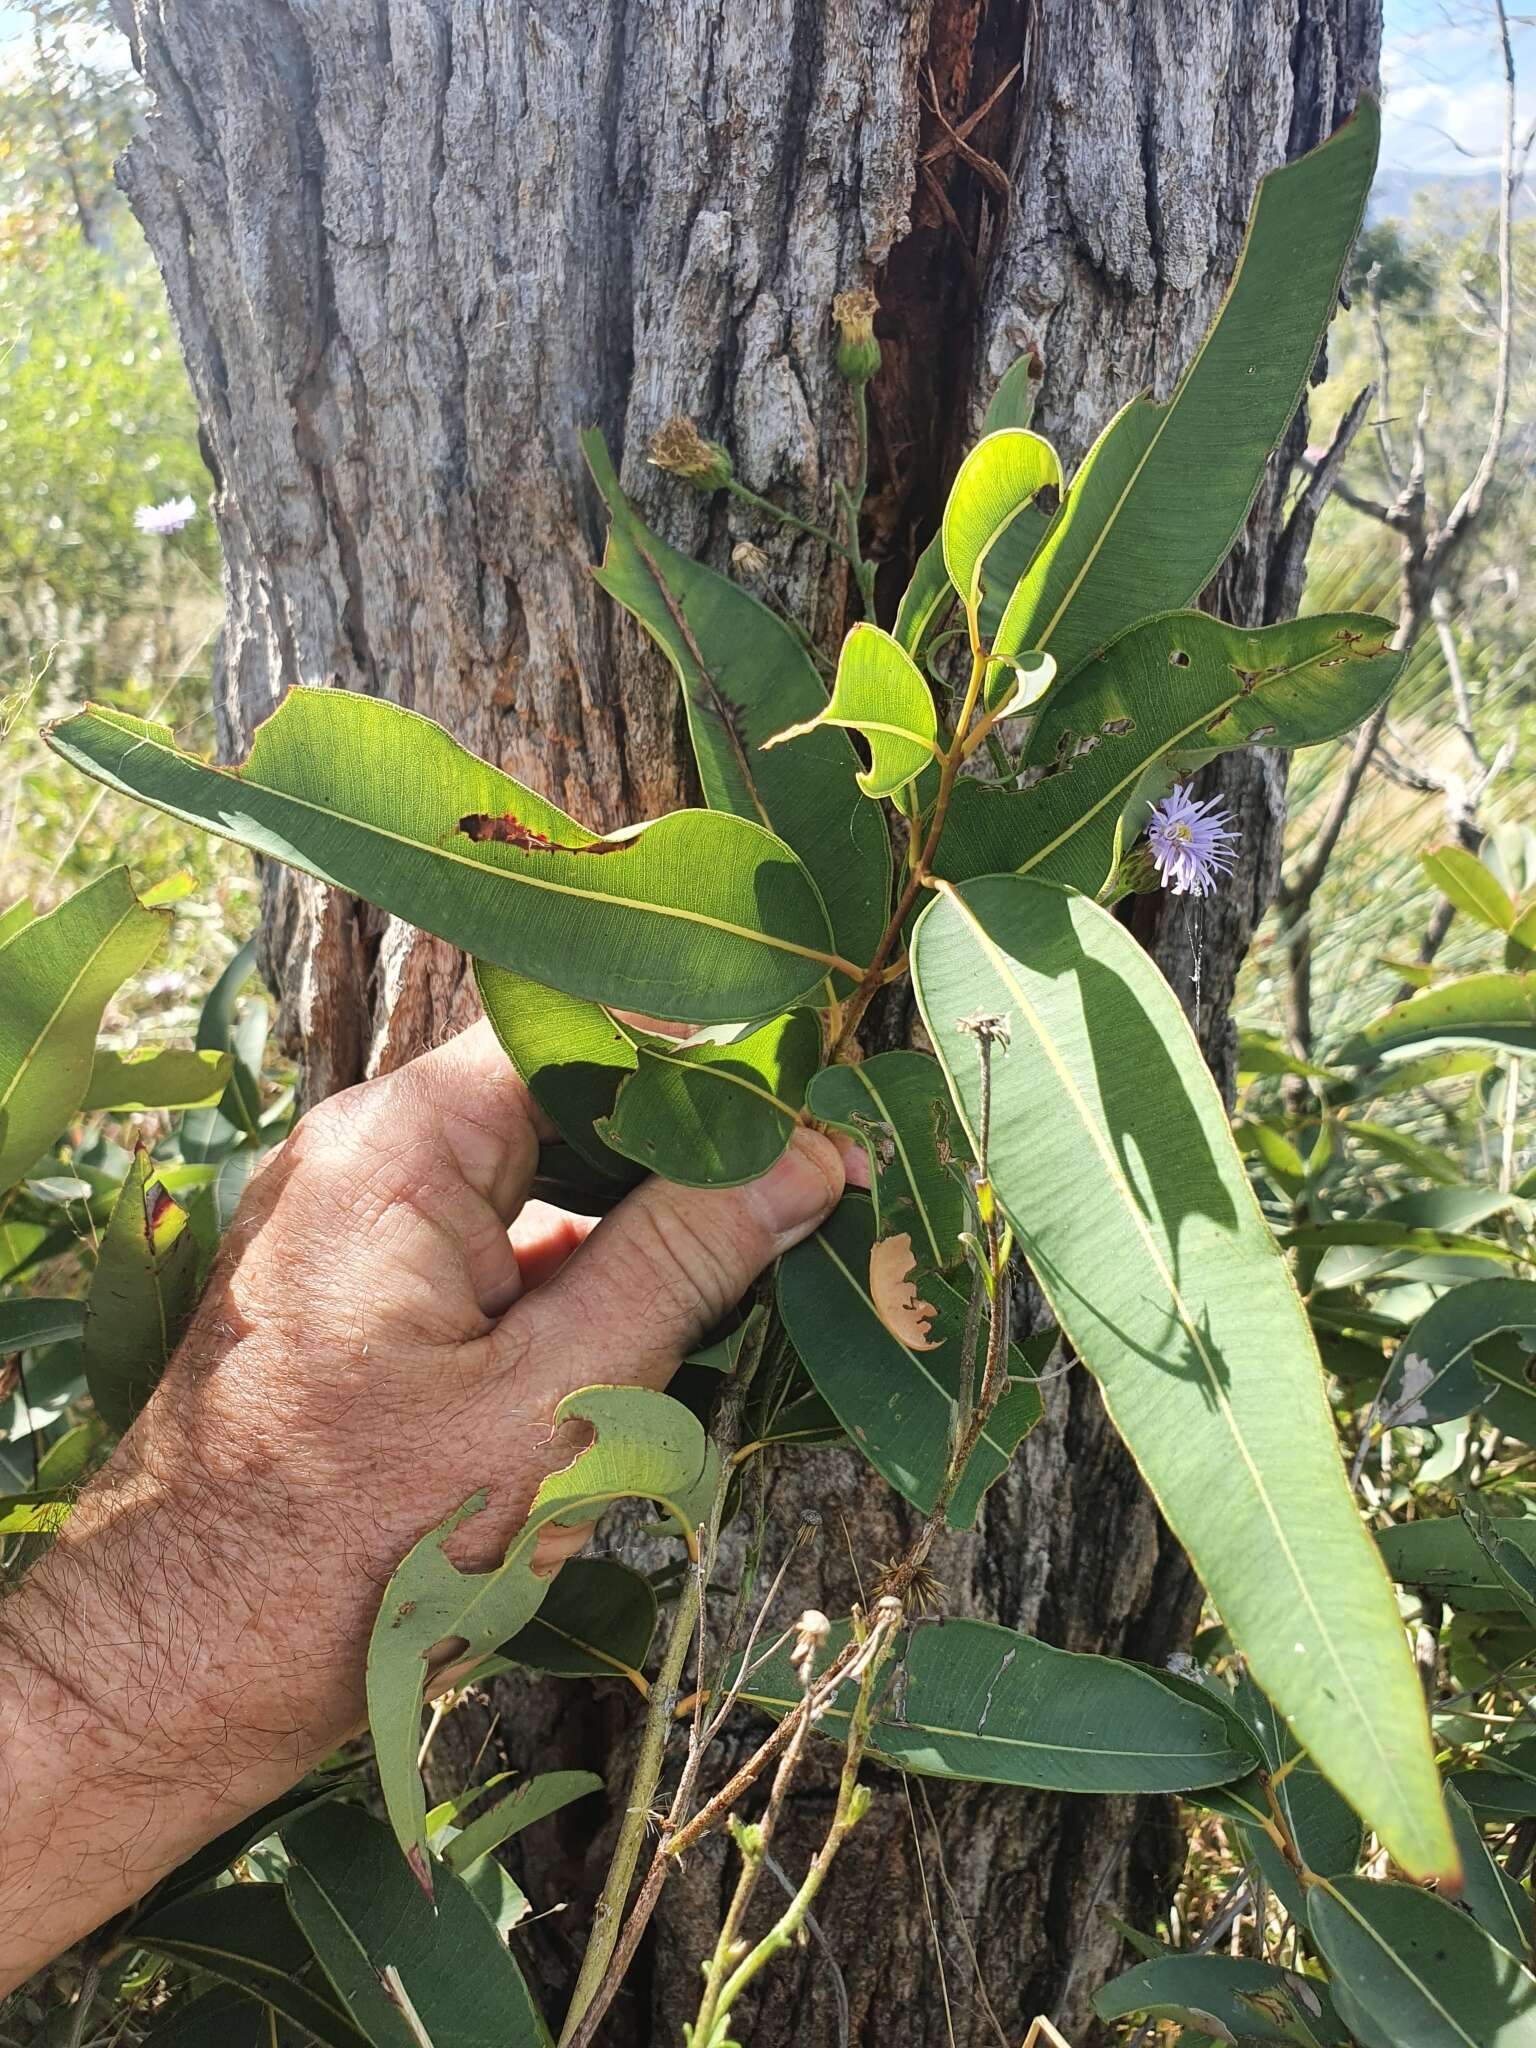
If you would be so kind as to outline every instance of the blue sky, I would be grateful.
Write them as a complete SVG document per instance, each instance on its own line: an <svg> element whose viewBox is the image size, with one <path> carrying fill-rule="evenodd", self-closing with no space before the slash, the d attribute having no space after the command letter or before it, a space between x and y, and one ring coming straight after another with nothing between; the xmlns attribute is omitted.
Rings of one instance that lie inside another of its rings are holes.
<svg viewBox="0 0 1536 2048"><path fill-rule="evenodd" d="M1485 0L1386 0L1383 77L1387 88L1382 157L1382 169L1436 173L1490 168L1498 159L1502 89L1493 32L1492 8ZM1520 99L1523 120L1536 118L1536 25L1514 29L1518 67L1523 75ZM26 25L24 10L0 0L0 43Z"/></svg>

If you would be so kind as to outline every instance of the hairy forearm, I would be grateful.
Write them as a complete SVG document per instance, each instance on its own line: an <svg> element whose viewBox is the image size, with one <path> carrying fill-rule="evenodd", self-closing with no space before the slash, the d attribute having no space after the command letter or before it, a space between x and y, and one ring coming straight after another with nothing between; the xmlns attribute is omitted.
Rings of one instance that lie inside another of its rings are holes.
<svg viewBox="0 0 1536 2048"><path fill-rule="evenodd" d="M0 1608L0 1990L22 1981L55 1954L130 1906L199 1845L279 1793L328 1752L359 1718L362 1645L306 1625L298 1641L279 1617L307 1616L330 1604L316 1567L280 1539L280 1515L266 1542L251 1542L256 1516L237 1534L223 1500L198 1480L169 1473L130 1442L85 1494L52 1548ZM359 1611L348 1632L365 1628Z"/></svg>

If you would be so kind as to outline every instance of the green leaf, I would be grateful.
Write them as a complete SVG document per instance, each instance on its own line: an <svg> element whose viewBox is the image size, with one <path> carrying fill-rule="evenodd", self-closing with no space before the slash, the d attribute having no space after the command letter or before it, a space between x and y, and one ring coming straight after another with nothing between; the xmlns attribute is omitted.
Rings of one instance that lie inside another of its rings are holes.
<svg viewBox="0 0 1536 2048"><path fill-rule="evenodd" d="M603 1790L603 1779L590 1771L563 1771L543 1774L524 1783L461 1829L447 1845L443 1856L450 1869L464 1877L476 1862L528 1827L578 1800Z"/></svg>
<svg viewBox="0 0 1536 2048"><path fill-rule="evenodd" d="M220 1986L194 1997L181 1997L163 2011L146 2037L147 2048L288 2048L310 2037L294 2032L269 2005L226 1986ZM360 2043L363 2037L354 2034L351 2039Z"/></svg>
<svg viewBox="0 0 1536 2048"><path fill-rule="evenodd" d="M218 977L202 1006L195 1041L199 1051L233 1054L233 1070L217 1106L209 1111L196 1110L183 1119L179 1138L184 1158L195 1161L212 1161L221 1158L258 1132L261 1116L260 1075L269 1021L266 1003L258 1001L240 1018L237 1009L238 998L256 966L257 942L254 937L239 948Z"/></svg>
<svg viewBox="0 0 1536 2048"><path fill-rule="evenodd" d="M1457 1514L1393 1526L1377 1532L1377 1544L1389 1572L1399 1583L1422 1588L1456 1608L1471 1611L1499 1611L1511 1606L1506 1588L1469 1529ZM1536 1518L1506 1517L1499 1522L1502 1539L1519 1547L1529 1559L1536 1563Z"/></svg>
<svg viewBox="0 0 1536 2048"><path fill-rule="evenodd" d="M1336 1107L1383 1100L1449 1080L1483 1073L1490 1063L1487 1055L1474 1049L1446 1049L1379 1068L1371 1067L1353 1078L1330 1077L1329 1099ZM1320 1071L1327 1077L1330 1070L1324 1069Z"/></svg>
<svg viewBox="0 0 1536 2048"><path fill-rule="evenodd" d="M1270 1700L1244 1674L1236 1684L1234 1705L1261 1745L1269 1778L1269 1793L1258 1779L1231 1789L1261 1817L1259 1824L1245 1824L1243 1831L1250 1861L1256 1861L1265 1880L1294 1918L1305 1918L1305 1901L1297 1876L1261 1824L1271 1796L1278 1807L1291 1841L1307 1868L1320 1876L1350 1875L1356 1868L1363 1848L1363 1830L1357 1815L1300 1749Z"/></svg>
<svg viewBox="0 0 1536 2048"><path fill-rule="evenodd" d="M430 1899L395 1851L387 1829L356 1807L336 1807L304 1817L283 1830L291 1861L284 1888L294 1915L341 2000L373 2048L421 2048L423 2034L437 2048L546 2048L550 2038L519 1970L494 1926L454 1871L438 1866ZM402 1991L423 2031L411 2026L400 1998Z"/></svg>
<svg viewBox="0 0 1536 2048"><path fill-rule="evenodd" d="M1416 1137L1412 1133L1364 1119L1353 1118L1343 1125L1353 1144L1403 1166L1419 1176L1451 1185L1460 1183L1465 1177L1460 1163L1444 1151Z"/></svg>
<svg viewBox="0 0 1536 2048"><path fill-rule="evenodd" d="M1358 725L1383 700L1401 672L1404 656L1386 646L1390 627L1365 614L1329 614L1259 629L1241 629L1198 613L1168 613L1139 623L1103 649L1099 657L1051 692L1032 727L1022 757L1024 786L1008 790L967 777L958 783L934 862L934 871L959 882L981 873L1025 871L1097 892L1113 868L1120 820L1148 772L1175 750L1209 757L1249 743L1292 749L1334 738ZM1134 833L1147 823L1143 813L1126 828Z"/></svg>
<svg viewBox="0 0 1536 2048"><path fill-rule="evenodd" d="M1025 1256L1062 1327L1099 1382L1107 1408L1255 1674L1325 1774L1353 1800L1404 1867L1421 1876L1455 1870L1418 1681L1391 1593L1359 1520L1343 1471L1314 1340L1291 1276L1264 1223L1228 1130L1226 1112L1175 997L1130 933L1085 897L1020 877L990 877L934 900L913 935L913 980L925 1024L974 1141L980 1100L976 1040L959 1026L980 1011L1003 1017L1012 1042L994 1052L991 1174Z"/></svg>
<svg viewBox="0 0 1536 2048"><path fill-rule="evenodd" d="M364 2039L319 1972L305 1936L290 1913L282 1890L275 1885L240 1883L179 1898L157 1909L134 1926L134 1942L160 1955L192 1965L262 2000L331 2048L355 2048Z"/></svg>
<svg viewBox="0 0 1536 2048"><path fill-rule="evenodd" d="M1519 1958L1530 1959L1532 1901L1525 1889L1506 1873L1487 1848L1475 1814L1453 1781L1446 1784L1447 1808L1462 1859L1464 1879L1461 1901L1490 1938Z"/></svg>
<svg viewBox="0 0 1536 2048"><path fill-rule="evenodd" d="M1062 478L1057 451L1037 434L1019 428L988 433L964 458L951 487L940 531L947 574L969 611L976 612L981 602L983 573L989 554L1019 514L1045 494L1047 507L1040 521L1041 534L1059 502Z"/></svg>
<svg viewBox="0 0 1536 2048"><path fill-rule="evenodd" d="M187 1228L187 1213L169 1194L144 1147L138 1147L102 1240L87 1302L82 1344L88 1389L99 1414L114 1430L125 1430L154 1387L174 1351L197 1300L198 1258L195 1238Z"/></svg>
<svg viewBox="0 0 1536 2048"><path fill-rule="evenodd" d="M1191 1953L1165 1955L1142 1963L1107 1984L1093 1996L1093 2011L1104 2022L1135 2016L1171 2020L1212 2033L1213 2019L1222 2029L1216 2040L1293 2043L1313 2041L1332 2047L1348 2048L1349 2038L1332 2006L1326 1987L1313 1977L1245 1957ZM1307 2031L1297 2031L1297 2020Z"/></svg>
<svg viewBox="0 0 1536 2048"><path fill-rule="evenodd" d="M537 1613L517 1634L501 1645L492 1661L497 1667L518 1665L561 1677L623 1678L646 1691L642 1673L657 1623L657 1602L649 1581L641 1574L613 1559L597 1557L572 1559L554 1579Z"/></svg>
<svg viewBox="0 0 1536 2048"><path fill-rule="evenodd" d="M94 706L49 728L53 750L107 784L368 900L476 955L568 992L652 1015L698 1022L732 1021L785 1011L818 988L831 965L859 972L833 955L825 908L807 871L789 848L754 823L721 813L677 811L627 837L601 841L532 792L463 749L441 728L390 703L343 690L294 688L258 731L248 761L239 768L211 767L178 748L169 729Z"/></svg>
<svg viewBox="0 0 1536 2048"><path fill-rule="evenodd" d="M99 1048L95 1055L88 1092L82 1107L84 1111L142 1111L209 1106L219 1100L235 1066L232 1053L174 1049L148 1049L122 1054Z"/></svg>
<svg viewBox="0 0 1536 2048"><path fill-rule="evenodd" d="M1315 1286L1324 1289L1350 1288L1391 1272L1397 1278L1461 1279L1480 1266L1519 1263L1519 1256L1499 1241L1386 1216L1379 1210L1372 1216L1323 1224L1303 1225L1282 1234L1286 1248L1322 1254L1316 1269Z"/></svg>
<svg viewBox="0 0 1536 2048"><path fill-rule="evenodd" d="M1333 1077L1329 1069L1297 1057L1273 1035L1241 1027L1238 1032L1237 1077L1240 1087L1255 1077L1290 1074L1332 1081Z"/></svg>
<svg viewBox="0 0 1536 2048"><path fill-rule="evenodd" d="M1365 2048L1530 2048L1536 2043L1536 1981L1469 1916L1436 1895L1406 1885L1346 1879L1315 1887L1309 1897L1309 1925L1314 1940L1337 1980L1348 1990L1353 2009L1369 2024Z"/></svg>
<svg viewBox="0 0 1536 2048"><path fill-rule="evenodd" d="M1484 1385L1482 1408L1485 1421L1521 1443L1536 1443L1536 1357L1531 1356L1536 1347L1525 1341L1524 1331L1491 1340L1476 1355L1477 1370Z"/></svg>
<svg viewBox="0 0 1536 2048"><path fill-rule="evenodd" d="M935 534L918 558L912 577L900 602L892 631L897 643L916 659L921 657L945 610L955 594L944 563L941 532Z"/></svg>
<svg viewBox="0 0 1536 2048"><path fill-rule="evenodd" d="M611 1113L621 1082L636 1070L634 1039L598 1004L554 990L478 959L473 966L481 1004L502 1046L541 1109L588 1166L623 1189L644 1177L635 1164L601 1141L594 1125Z"/></svg>
<svg viewBox="0 0 1536 2048"><path fill-rule="evenodd" d="M964 1351L967 1299L936 1274L920 1272L916 1290L937 1311L929 1331L936 1350L913 1351L882 1321L870 1296L870 1254L877 1240L873 1209L867 1199L847 1195L819 1232L784 1256L779 1265L777 1291L780 1314L806 1372L855 1445L901 1495L926 1513L934 1508L947 1467ZM950 1528L971 1527L986 1489L1007 1469L1018 1443L1041 1417L1041 1401L1023 1355L1015 1348L1011 1355L1012 1384L999 1402L960 1480L947 1517ZM979 1387L986 1328L978 1329L970 1383Z"/></svg>
<svg viewBox="0 0 1536 2048"><path fill-rule="evenodd" d="M320 1771L310 1775L282 1795L248 1815L206 1843L167 1875L137 1911L154 1914L169 1902L212 1887L229 1868L278 1830L281 1824L356 1787L356 1772L345 1769L332 1772Z"/></svg>
<svg viewBox="0 0 1536 2048"><path fill-rule="evenodd" d="M1419 992L1397 1004L1360 1030L1336 1055L1343 1064L1363 1066L1407 1047L1426 1043L1488 1045L1524 1050L1536 1048L1536 972L1517 974L1489 972L1465 976Z"/></svg>
<svg viewBox="0 0 1536 2048"><path fill-rule="evenodd" d="M77 1338L81 1334L85 1321L85 1303L64 1299L54 1300L33 1298L0 1300L0 1357Z"/></svg>
<svg viewBox="0 0 1536 2048"><path fill-rule="evenodd" d="M1487 1558L1512 1607L1528 1625L1536 1627L1536 1565L1518 1544L1504 1535L1506 1522L1490 1515L1474 1496L1463 1501L1461 1514L1479 1548Z"/></svg>
<svg viewBox="0 0 1536 2048"><path fill-rule="evenodd" d="M1380 120L1377 104L1364 97L1353 115L1324 146L1270 173L1259 186L1236 270L1217 320L1166 404L1138 397L1109 424L1071 482L1049 536L1009 603L993 646L1005 657L1024 647L1049 648L1064 676L1147 611L1192 603L1224 558L1243 525L1269 460L1303 394L1334 307L1375 168Z"/></svg>
<svg viewBox="0 0 1536 2048"><path fill-rule="evenodd" d="M944 561L944 538L942 525L920 555L907 590L901 598L893 635L908 652L918 659L954 593ZM982 616L984 638L990 640L1003 606L1050 521L1031 502L1014 523L1029 535L1021 534L1016 542L1011 528L994 545L988 566L994 573L986 576ZM1037 389L1044 370L1038 351L1032 348L1015 360L999 381L985 416L982 433L990 435L1006 429L1026 429L1033 419Z"/></svg>
<svg viewBox="0 0 1536 2048"><path fill-rule="evenodd" d="M89 1088L96 1036L106 1004L123 982L142 967L168 930L170 912L146 909L135 894L125 867L117 867L68 898L54 910L18 928L0 948L0 986L6 993L0 1012L0 1190L7 1189L37 1163L85 1101Z"/></svg>
<svg viewBox="0 0 1536 2048"><path fill-rule="evenodd" d="M841 732L822 730L788 753L762 752L762 744L789 722L813 720L826 706L826 692L806 650L789 626L735 583L673 549L645 526L622 493L600 433L582 436L584 454L612 518L602 567L593 572L600 587L627 609L666 656L678 678L707 805L765 825L798 854L822 894L838 949L855 962L871 959L889 913L890 847L883 819L861 800L852 780L858 759ZM791 1006L789 1000L760 1003L740 1015L761 1015ZM663 1015L654 1003L627 1001L624 1006Z"/></svg>
<svg viewBox="0 0 1536 2048"><path fill-rule="evenodd" d="M1491 1819L1503 1822L1536 1817L1536 1781L1522 1774L1491 1768L1456 1773L1447 1781L1448 1787L1458 1793L1472 1810Z"/></svg>
<svg viewBox="0 0 1536 2048"><path fill-rule="evenodd" d="M475 1496L414 1546L390 1580L372 1633L367 1674L369 1715L385 1804L402 1847L425 1877L424 1800L416 1759L429 1653L441 1641L462 1638L464 1660L481 1658L518 1633L537 1613L551 1585L530 1568L538 1532L549 1521L565 1525L590 1521L613 1499L637 1497L658 1501L691 1542L713 1494L717 1458L697 1419L673 1399L641 1387L592 1387L567 1396L556 1411L555 1426L574 1420L591 1424L596 1439L567 1466L547 1476L536 1494L527 1520L512 1540L500 1565L486 1572L462 1572L448 1559L442 1546L455 1529L485 1505L483 1493Z"/></svg>
<svg viewBox="0 0 1536 2048"><path fill-rule="evenodd" d="M33 920L34 913L30 900L23 897L0 914L0 945L4 945L19 931Z"/></svg>
<svg viewBox="0 0 1536 2048"><path fill-rule="evenodd" d="M1503 966L1512 971L1525 971L1536 967L1536 901L1532 901L1519 916L1506 937Z"/></svg>
<svg viewBox="0 0 1536 2048"><path fill-rule="evenodd" d="M1106 1657L1061 1651L1013 1631L978 1621L949 1620L910 1630L891 1667L874 1716L872 1750L880 1758L919 1775L1073 1792L1112 1793L1183 1790L1222 1782L1247 1772L1251 1759L1230 1745L1222 1719L1214 1710L1172 1694L1144 1672ZM799 1682L783 1650L749 1678L742 1697L778 1715L802 1695ZM844 1737L855 1688L845 1684L816 1728L836 1741ZM847 1638L847 1624L837 1624L816 1663L824 1669Z"/></svg>
<svg viewBox="0 0 1536 2048"><path fill-rule="evenodd" d="M958 1240L968 1222L961 1173L971 1162L970 1147L956 1120L940 1066L931 1056L906 1049L874 1054L859 1063L826 1067L815 1075L806 1093L806 1109L818 1120L859 1140L869 1157L875 1210L880 1236L908 1231L923 1263L943 1272L965 1256Z"/></svg>
<svg viewBox="0 0 1536 2048"><path fill-rule="evenodd" d="M687 1185L726 1187L752 1180L768 1170L785 1150L796 1127L807 1084L821 1056L820 1024L814 1013L802 1009L727 1043L679 1042L655 1036L635 1040L636 1070L621 1081L612 1114L598 1121L597 1133L610 1147L648 1170Z"/></svg>
<svg viewBox="0 0 1536 2048"><path fill-rule="evenodd" d="M1500 1331L1516 1330L1536 1342L1536 1283L1508 1277L1471 1282L1448 1290L1419 1317L1403 1339L1382 1386L1379 1411L1395 1425L1440 1423L1455 1420L1481 1405L1485 1390L1474 1360L1475 1347Z"/></svg>
<svg viewBox="0 0 1536 2048"><path fill-rule="evenodd" d="M1459 910L1481 926L1507 934L1513 930L1517 918L1514 903L1484 863L1465 848L1450 843L1423 854L1421 864L1428 879Z"/></svg>
<svg viewBox="0 0 1536 2048"><path fill-rule="evenodd" d="M849 631L841 650L832 696L812 719L783 728L761 743L764 752L829 726L859 731L869 745L872 767L857 774L858 785L869 798L891 797L922 773L938 757L937 718L931 691L918 668L896 639L876 626L860 622Z"/></svg>

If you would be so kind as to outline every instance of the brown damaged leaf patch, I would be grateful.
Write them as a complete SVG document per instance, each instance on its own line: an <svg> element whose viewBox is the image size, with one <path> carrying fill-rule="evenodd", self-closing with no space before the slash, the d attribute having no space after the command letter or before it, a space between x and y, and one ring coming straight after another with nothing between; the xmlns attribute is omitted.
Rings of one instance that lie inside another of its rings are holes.
<svg viewBox="0 0 1536 2048"><path fill-rule="evenodd" d="M878 1240L871 1249L869 1265L870 1296L877 1314L887 1330L911 1351L931 1351L940 1348L943 1340L933 1340L928 1333L938 1310L919 1296L911 1275L917 1262L910 1234L903 1232Z"/></svg>
<svg viewBox="0 0 1536 2048"><path fill-rule="evenodd" d="M510 812L498 815L470 813L459 820L457 829L473 842L502 844L533 852L600 855L627 849L635 841L603 839L580 845L557 842L540 832L523 824Z"/></svg>

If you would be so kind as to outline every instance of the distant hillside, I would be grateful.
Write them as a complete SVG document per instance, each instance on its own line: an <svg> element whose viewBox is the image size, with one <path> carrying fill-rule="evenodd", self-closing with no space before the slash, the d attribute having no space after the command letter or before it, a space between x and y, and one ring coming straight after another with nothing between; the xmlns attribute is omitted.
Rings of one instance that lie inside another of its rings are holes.
<svg viewBox="0 0 1536 2048"><path fill-rule="evenodd" d="M1407 169L1385 168L1379 172L1370 196L1368 218L1371 222L1412 219L1415 215L1427 215L1431 227L1450 226L1472 214L1492 211L1497 204L1498 174L1493 171L1458 174L1415 172ZM1517 216L1524 218L1536 214L1536 202L1528 182L1517 200Z"/></svg>

